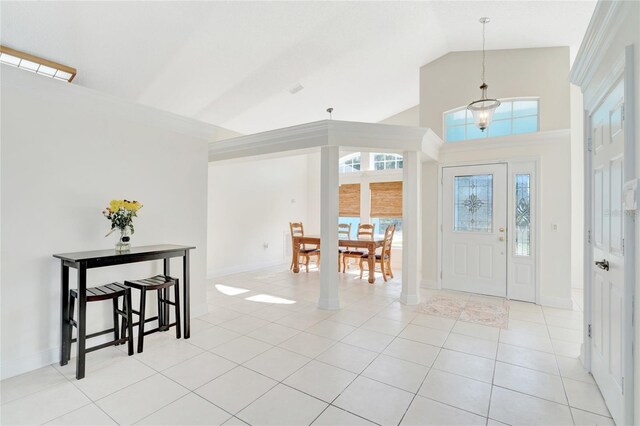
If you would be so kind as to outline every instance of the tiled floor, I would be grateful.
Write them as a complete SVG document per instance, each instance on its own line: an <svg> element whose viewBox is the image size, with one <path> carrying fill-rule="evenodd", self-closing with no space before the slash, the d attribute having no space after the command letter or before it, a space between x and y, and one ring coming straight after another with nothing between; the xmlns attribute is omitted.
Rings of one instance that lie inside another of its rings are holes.
<svg viewBox="0 0 640 426"><path fill-rule="evenodd" d="M92 353L87 359L87 378L76 382L73 363L63 368L54 365L1 382L1 424L49 424L72 425L114 424L337 425L468 425L530 424L559 425L613 425L596 385L578 362L582 322L581 299L575 303L573 312L511 301L508 330L420 314L397 301L401 290L399 280L371 285L352 274L342 274L340 284L343 309L337 312L317 310L319 273L293 275L285 267L224 277L210 284L208 291L209 313L193 321L192 339L176 341L172 332L148 336L143 354L127 357L121 348L113 348ZM440 295L481 301L488 298L459 293L423 291L424 298Z"/></svg>

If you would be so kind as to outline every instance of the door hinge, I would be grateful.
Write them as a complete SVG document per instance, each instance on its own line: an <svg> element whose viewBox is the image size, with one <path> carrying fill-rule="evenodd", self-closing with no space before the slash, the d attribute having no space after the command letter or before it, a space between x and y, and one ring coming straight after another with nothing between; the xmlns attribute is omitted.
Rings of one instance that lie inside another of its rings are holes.
<svg viewBox="0 0 640 426"><path fill-rule="evenodd" d="M624 375L621 379L621 383L622 393L624 396L625 390L625 378Z"/></svg>
<svg viewBox="0 0 640 426"><path fill-rule="evenodd" d="M590 135L587 139L587 150L588 152L592 152L592 138Z"/></svg>
<svg viewBox="0 0 640 426"><path fill-rule="evenodd" d="M621 120L624 121L625 119L625 106L624 102L621 106Z"/></svg>
<svg viewBox="0 0 640 426"><path fill-rule="evenodd" d="M624 255L625 249L625 241L623 237L622 239L622 255Z"/></svg>
<svg viewBox="0 0 640 426"><path fill-rule="evenodd" d="M591 230L588 230L587 233L587 243L589 243L590 245L591 241Z"/></svg>
<svg viewBox="0 0 640 426"><path fill-rule="evenodd" d="M440 275L440 279L444 278L443 277L443 273L441 270Z"/></svg>
<svg viewBox="0 0 640 426"><path fill-rule="evenodd" d="M591 338L592 336L592 325L590 324L588 324L588 337Z"/></svg>

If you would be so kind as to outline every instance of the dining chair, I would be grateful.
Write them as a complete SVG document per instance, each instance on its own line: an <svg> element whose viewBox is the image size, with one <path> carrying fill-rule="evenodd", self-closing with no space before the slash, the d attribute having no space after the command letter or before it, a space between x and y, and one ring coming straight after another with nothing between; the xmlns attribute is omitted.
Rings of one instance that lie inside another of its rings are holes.
<svg viewBox="0 0 640 426"><path fill-rule="evenodd" d="M320 262L320 250L318 246L311 247L303 243L299 251L299 257L305 258L305 262L306 272L309 273L309 267L310 257L315 256L316 258L316 264L319 270ZM290 222L290 231L292 239L292 249L293 251L294 237L304 237L304 230L302 222ZM289 269L293 269L294 265L294 260L293 258Z"/></svg>
<svg viewBox="0 0 640 426"><path fill-rule="evenodd" d="M338 226L338 240L350 240L351 224L340 223ZM340 272L340 266L342 258L342 254L349 249L349 247L341 248L339 246L338 253L338 272Z"/></svg>
<svg viewBox="0 0 640 426"><path fill-rule="evenodd" d="M342 256L343 269L342 272L345 273L348 266L348 259L360 259L367 252L363 250L351 249L348 248L343 251ZM357 238L363 240L374 240L374 232L375 226L372 224L358 224Z"/></svg>
<svg viewBox="0 0 640 426"><path fill-rule="evenodd" d="M391 251L396 225L389 225L386 230L383 244L381 254L375 254L374 268L375 268L375 264L380 263L380 270L386 283L387 277L394 278L391 266ZM362 278L365 264L368 266L369 254L363 254L360 259L360 278Z"/></svg>

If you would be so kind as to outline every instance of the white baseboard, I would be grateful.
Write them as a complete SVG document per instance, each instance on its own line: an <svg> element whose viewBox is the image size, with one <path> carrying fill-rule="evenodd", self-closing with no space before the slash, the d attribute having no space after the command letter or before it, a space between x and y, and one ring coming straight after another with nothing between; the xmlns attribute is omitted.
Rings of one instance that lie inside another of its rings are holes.
<svg viewBox="0 0 640 426"><path fill-rule="evenodd" d="M566 309L572 309L573 305L571 298L566 298L546 296L540 295L540 305L557 308Z"/></svg>
<svg viewBox="0 0 640 426"><path fill-rule="evenodd" d="M255 263L247 264L215 269L208 269L207 274L207 279L212 279L220 277L238 273L249 272L266 268L281 265L286 265L286 261L280 260L276 260L274 261L267 261Z"/></svg>
<svg viewBox="0 0 640 426"><path fill-rule="evenodd" d="M435 280L427 280L423 279L420 284L421 288L434 289L438 289L437 284Z"/></svg>

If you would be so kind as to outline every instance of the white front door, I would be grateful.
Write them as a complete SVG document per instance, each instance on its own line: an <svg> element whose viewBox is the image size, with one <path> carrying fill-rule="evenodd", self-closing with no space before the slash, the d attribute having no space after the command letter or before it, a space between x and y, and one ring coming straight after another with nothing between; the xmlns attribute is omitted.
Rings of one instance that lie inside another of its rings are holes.
<svg viewBox="0 0 640 426"><path fill-rule="evenodd" d="M506 233L507 219L507 164L490 164L470 166L443 168L442 251L442 288L503 297L506 297L507 281L507 237Z"/></svg>
<svg viewBox="0 0 640 426"><path fill-rule="evenodd" d="M624 214L622 204L624 149L623 109L624 87L621 81L613 89L598 108L590 116L592 144L592 186L593 190L592 207L593 258L595 262L592 266L592 314L591 333L592 373L606 401L614 420L619 424L624 424L625 400L624 395L625 335L624 318L631 318L631 312L626 312L624 300Z"/></svg>

